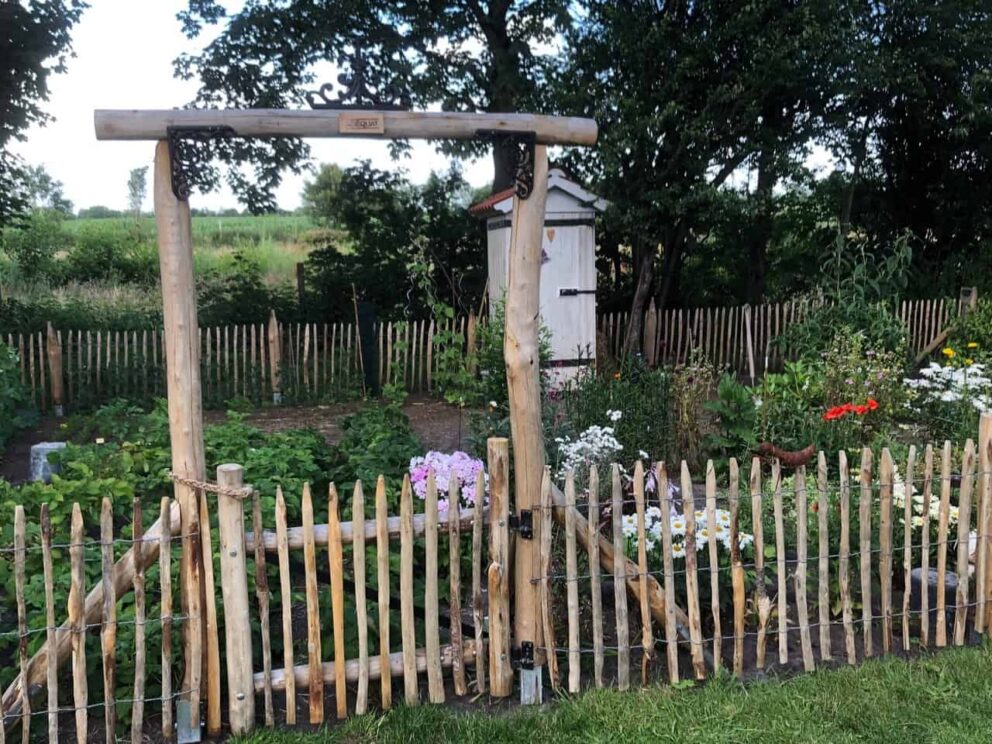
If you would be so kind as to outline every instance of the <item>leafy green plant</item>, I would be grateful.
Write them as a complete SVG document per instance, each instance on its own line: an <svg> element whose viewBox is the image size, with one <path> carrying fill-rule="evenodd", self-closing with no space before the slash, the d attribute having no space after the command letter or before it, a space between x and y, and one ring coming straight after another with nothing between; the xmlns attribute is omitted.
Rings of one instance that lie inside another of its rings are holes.
<svg viewBox="0 0 992 744"><path fill-rule="evenodd" d="M806 360L818 360L827 347L842 329L860 329L870 347L880 351L890 351L906 356L908 352L905 327L897 315L898 302L906 286L912 255L908 237L902 236L896 240L888 251L874 250L869 252L868 247L853 245L838 234L832 250L823 260L819 295L812 297L802 321L793 325L775 340L785 351Z"/></svg>
<svg viewBox="0 0 992 744"><path fill-rule="evenodd" d="M36 414L28 409L29 403L26 391L20 380L19 362L16 352L0 342L0 454L2 452L6 442L15 431L30 424Z"/></svg>
<svg viewBox="0 0 992 744"><path fill-rule="evenodd" d="M742 384L732 374L723 374L717 386L715 398L705 403L703 407L714 416L716 428L705 437L704 446L708 453L722 459L736 457L740 461L744 461L757 444L755 431L758 418L758 412L752 392L748 387Z"/></svg>

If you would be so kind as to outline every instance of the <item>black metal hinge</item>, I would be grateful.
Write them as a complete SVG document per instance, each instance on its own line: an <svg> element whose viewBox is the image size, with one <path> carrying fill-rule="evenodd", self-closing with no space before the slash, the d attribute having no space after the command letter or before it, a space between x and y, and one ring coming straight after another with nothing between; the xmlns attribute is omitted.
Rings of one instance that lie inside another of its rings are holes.
<svg viewBox="0 0 992 744"><path fill-rule="evenodd" d="M529 540L533 538L533 512L530 510L522 510L517 514L511 514L509 517L509 528L516 531L522 539Z"/></svg>
<svg viewBox="0 0 992 744"><path fill-rule="evenodd" d="M515 193L518 198L525 201L533 192L534 180L536 133L532 131L524 131L479 129L476 133L479 138L493 143L494 148L500 148L504 150L512 166L515 180Z"/></svg>
<svg viewBox="0 0 992 744"><path fill-rule="evenodd" d="M596 289L586 289L584 290L576 288L561 288L559 291L559 296L566 297L590 294L592 295L596 294Z"/></svg>
<svg viewBox="0 0 992 744"><path fill-rule="evenodd" d="M232 127L224 125L215 126L167 126L167 138L170 161L170 172L172 191L176 198L182 201L188 200L193 184L197 182L201 171L209 165L209 144L211 140L230 138L238 135Z"/></svg>
<svg viewBox="0 0 992 744"><path fill-rule="evenodd" d="M511 666L515 669L519 669L530 670L534 669L534 646L533 642L523 641L520 646L511 648Z"/></svg>

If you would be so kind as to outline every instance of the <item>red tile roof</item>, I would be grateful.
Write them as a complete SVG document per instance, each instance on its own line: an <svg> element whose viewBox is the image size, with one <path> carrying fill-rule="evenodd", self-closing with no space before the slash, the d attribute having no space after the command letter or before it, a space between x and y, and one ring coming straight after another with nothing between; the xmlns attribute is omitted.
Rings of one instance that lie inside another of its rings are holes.
<svg viewBox="0 0 992 744"><path fill-rule="evenodd" d="M497 204L502 201L513 196L515 188L511 187L502 191L492 194L481 201L469 207L469 214L482 214L493 208Z"/></svg>

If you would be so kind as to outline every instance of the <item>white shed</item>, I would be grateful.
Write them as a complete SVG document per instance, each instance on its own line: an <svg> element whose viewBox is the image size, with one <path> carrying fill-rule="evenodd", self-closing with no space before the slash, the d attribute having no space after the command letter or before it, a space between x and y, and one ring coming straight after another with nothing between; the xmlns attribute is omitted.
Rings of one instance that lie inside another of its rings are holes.
<svg viewBox="0 0 992 744"><path fill-rule="evenodd" d="M540 301L542 320L551 333L552 374L559 380L571 377L582 366L596 359L596 321L595 216L607 206L604 200L581 187L558 168L551 168L548 177L548 190L544 225ZM512 216L513 188L493 195L469 208L471 213L486 220L490 303L499 302L506 291Z"/></svg>

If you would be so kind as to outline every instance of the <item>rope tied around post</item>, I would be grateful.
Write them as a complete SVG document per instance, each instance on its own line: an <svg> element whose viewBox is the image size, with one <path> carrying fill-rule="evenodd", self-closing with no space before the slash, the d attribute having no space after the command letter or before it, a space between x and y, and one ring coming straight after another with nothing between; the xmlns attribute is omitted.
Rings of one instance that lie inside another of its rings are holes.
<svg viewBox="0 0 992 744"><path fill-rule="evenodd" d="M206 481L202 481L177 474L170 470L168 474L172 481L206 493L211 493L228 496L236 499L243 500L260 493L250 485L239 488L234 488L221 485L217 483Z"/></svg>

